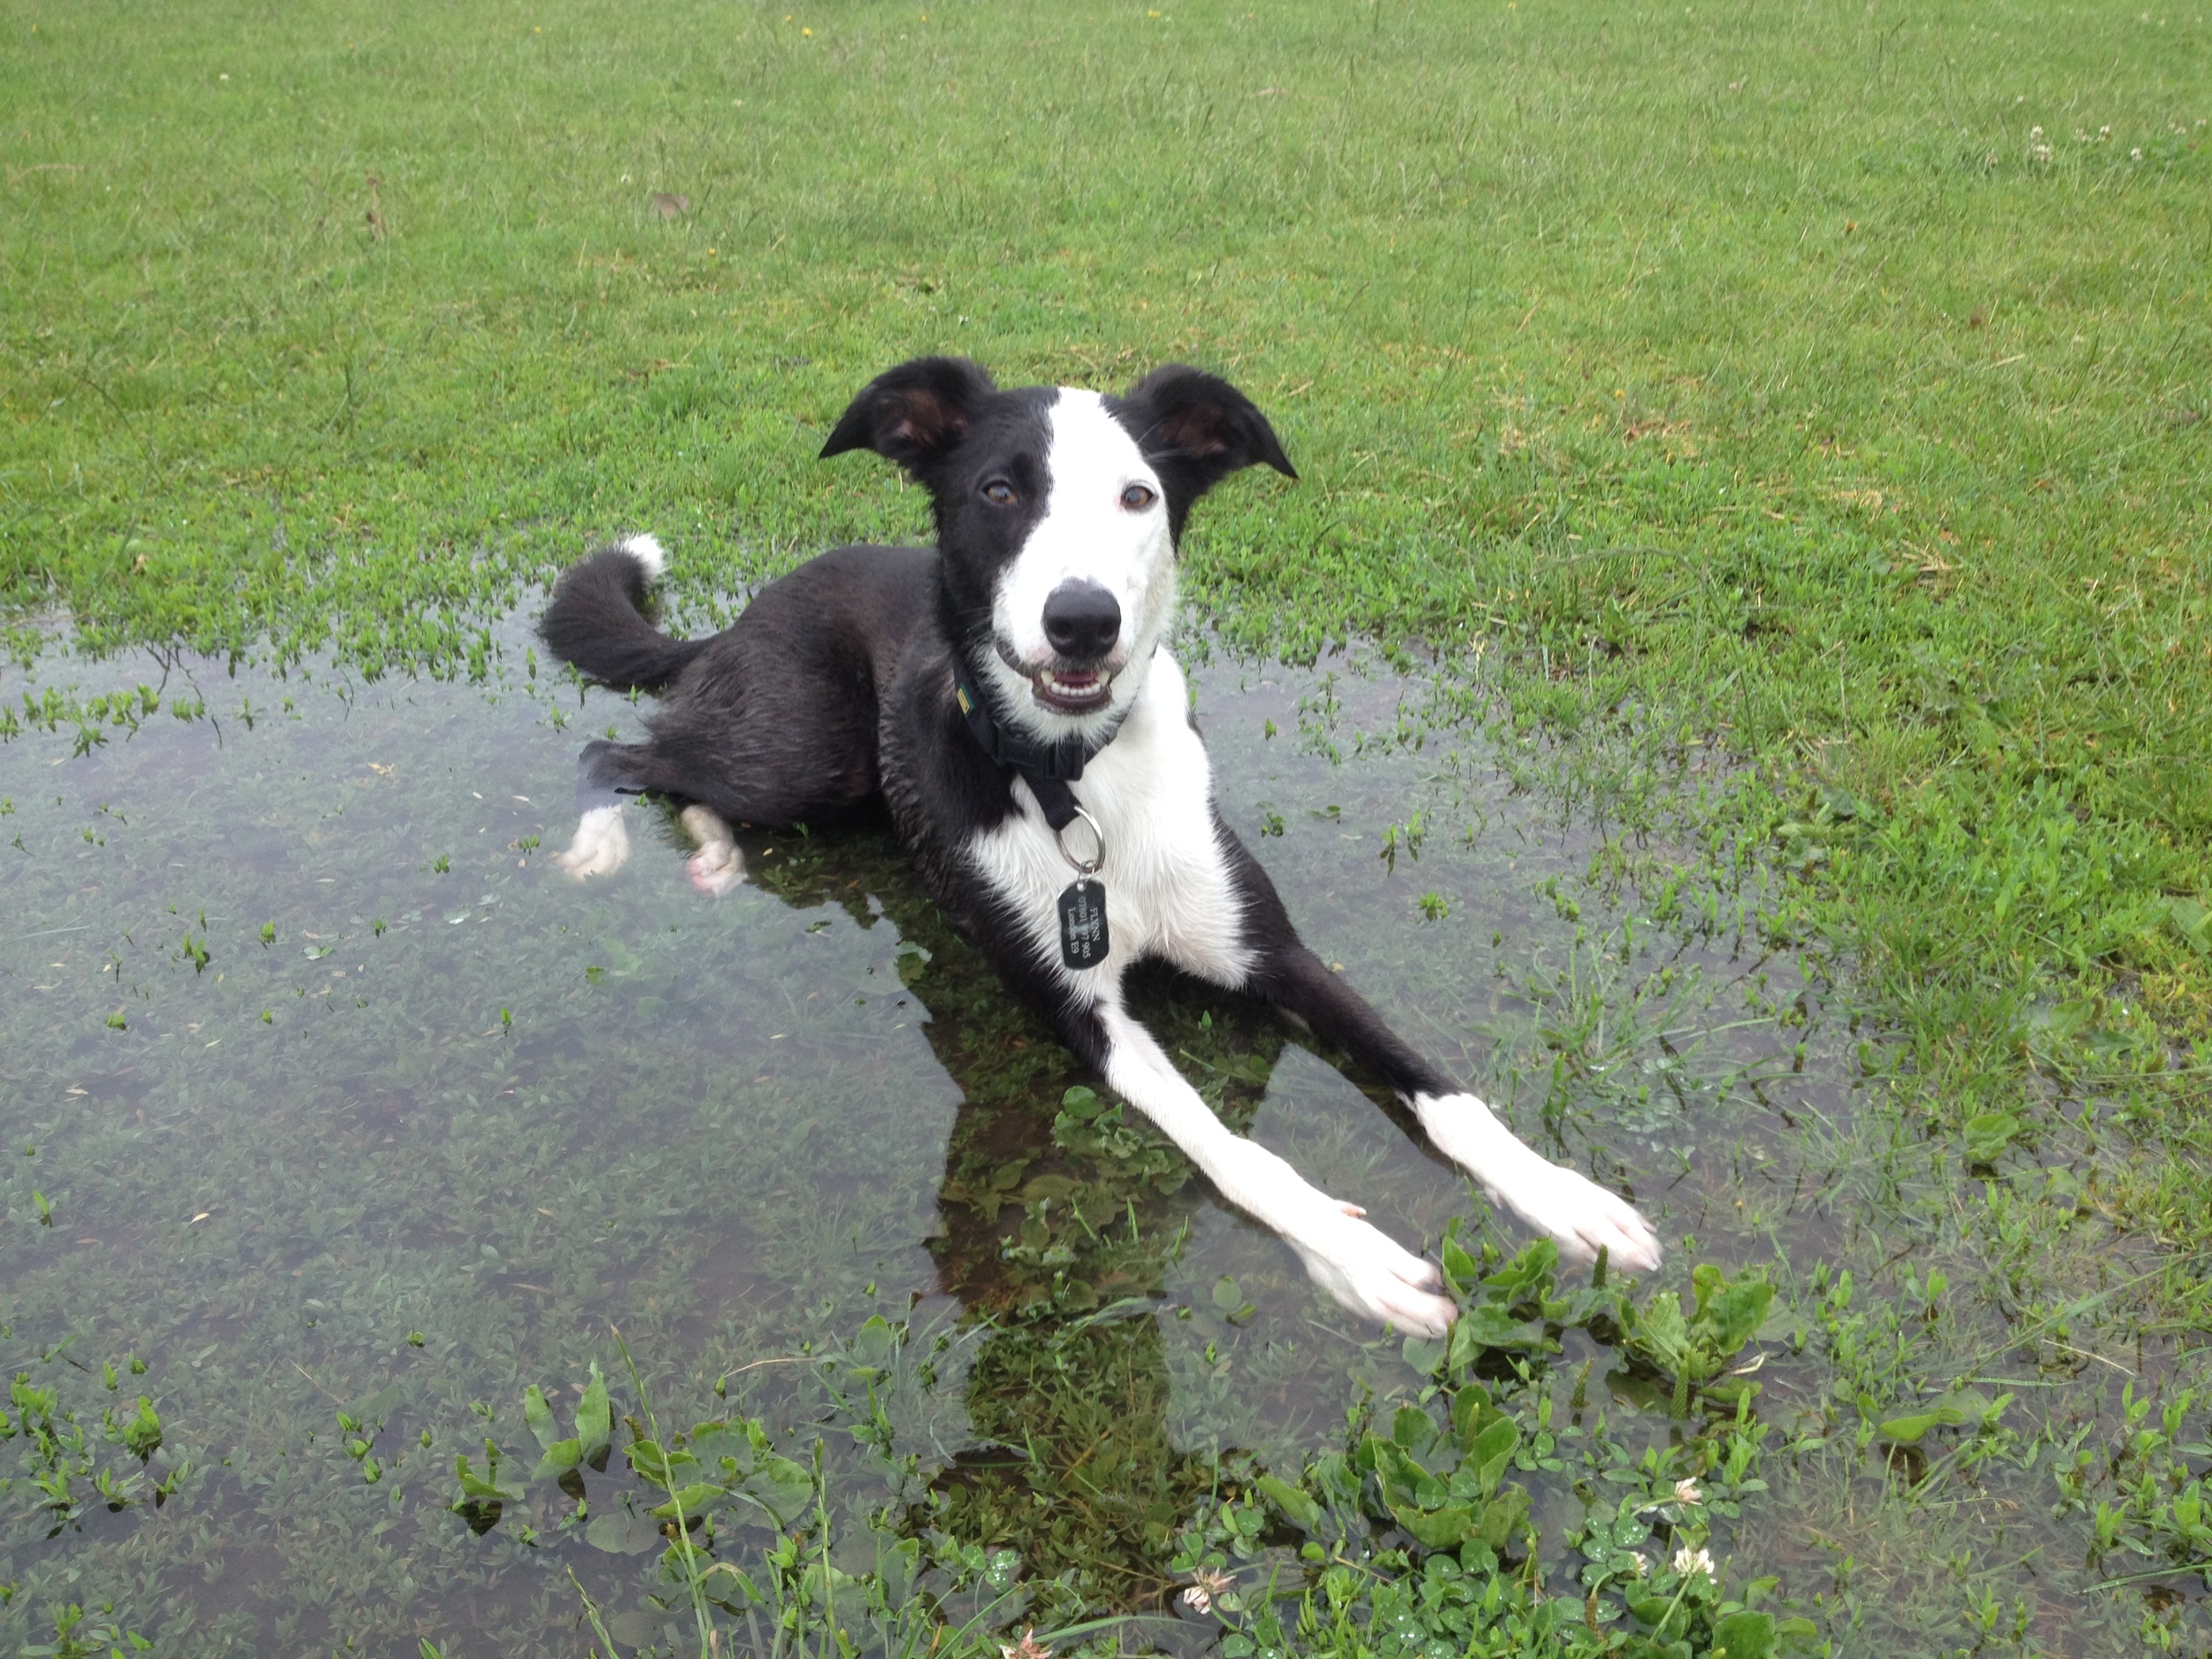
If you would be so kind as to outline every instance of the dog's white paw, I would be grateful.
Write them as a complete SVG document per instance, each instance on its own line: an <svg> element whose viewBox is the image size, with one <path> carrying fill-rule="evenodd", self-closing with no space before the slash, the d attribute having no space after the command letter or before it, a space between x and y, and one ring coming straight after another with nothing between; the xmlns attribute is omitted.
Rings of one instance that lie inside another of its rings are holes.
<svg viewBox="0 0 2212 1659"><path fill-rule="evenodd" d="M1662 1258L1662 1245L1653 1228L1637 1210L1616 1194L1571 1170L1532 1155L1530 1167L1491 1195L1557 1242L1563 1260L1578 1263L1593 1262L1601 1248L1607 1250L1609 1267L1640 1273L1657 1267Z"/></svg>
<svg viewBox="0 0 2212 1659"><path fill-rule="evenodd" d="M569 849L555 856L554 863L579 880L618 871L626 862L631 851L629 836L620 804L593 807L582 815Z"/></svg>
<svg viewBox="0 0 2212 1659"><path fill-rule="evenodd" d="M1461 1094L1440 1097L1418 1096L1415 1103L1417 1117L1438 1148L1476 1178L1494 1201L1555 1240L1566 1261L1579 1263L1593 1261L1601 1247L1608 1252L1609 1267L1640 1272L1657 1267L1663 1255L1659 1240L1648 1223L1627 1202L1571 1169L1550 1162L1515 1137L1477 1096Z"/></svg>
<svg viewBox="0 0 2212 1659"><path fill-rule="evenodd" d="M1352 1207L1328 1203L1312 1225L1289 1239L1312 1279L1340 1305L1370 1319L1390 1324L1402 1333L1434 1337L1444 1333L1456 1317L1456 1305L1440 1293L1440 1275L1434 1265L1409 1252L1369 1223L1345 1213Z"/></svg>
<svg viewBox="0 0 2212 1659"><path fill-rule="evenodd" d="M687 864L687 872L695 888L713 898L724 896L746 880L746 868L727 822L708 807L695 803L683 809L680 822L699 849Z"/></svg>

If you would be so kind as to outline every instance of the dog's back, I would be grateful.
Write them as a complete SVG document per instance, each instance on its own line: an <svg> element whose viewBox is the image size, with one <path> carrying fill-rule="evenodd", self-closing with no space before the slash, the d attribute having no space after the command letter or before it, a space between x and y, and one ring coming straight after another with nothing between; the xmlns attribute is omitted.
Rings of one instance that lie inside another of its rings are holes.
<svg viewBox="0 0 2212 1659"><path fill-rule="evenodd" d="M659 572L635 540L584 559L563 576L540 631L549 650L591 678L618 689L680 688L653 718L650 745L594 745L588 784L622 794L653 792L708 805L731 821L767 828L826 825L865 811L879 792L878 712L883 693L910 646L936 642L935 552L925 549L852 546L829 551L764 588L733 626L704 640L677 640L657 630L641 610L649 582Z"/></svg>

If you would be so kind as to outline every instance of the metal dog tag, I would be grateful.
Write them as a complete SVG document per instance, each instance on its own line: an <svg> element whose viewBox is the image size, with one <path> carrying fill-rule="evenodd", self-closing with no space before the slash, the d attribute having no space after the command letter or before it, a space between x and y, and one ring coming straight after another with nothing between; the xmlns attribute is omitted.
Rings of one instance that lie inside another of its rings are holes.
<svg viewBox="0 0 2212 1659"><path fill-rule="evenodd" d="M1103 885L1087 877L1079 878L1060 895L1057 902L1063 962L1068 969L1079 971L1095 967L1104 962L1110 949Z"/></svg>

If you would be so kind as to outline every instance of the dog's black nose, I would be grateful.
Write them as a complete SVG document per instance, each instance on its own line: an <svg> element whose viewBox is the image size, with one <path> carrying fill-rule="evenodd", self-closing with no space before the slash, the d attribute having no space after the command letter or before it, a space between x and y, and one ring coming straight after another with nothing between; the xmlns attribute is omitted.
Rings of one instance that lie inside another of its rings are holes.
<svg viewBox="0 0 2212 1659"><path fill-rule="evenodd" d="M1120 608L1114 595L1098 582L1069 580L1056 587L1047 598L1041 615L1047 640L1063 657L1080 661L1094 660L1107 655L1118 639L1121 618Z"/></svg>

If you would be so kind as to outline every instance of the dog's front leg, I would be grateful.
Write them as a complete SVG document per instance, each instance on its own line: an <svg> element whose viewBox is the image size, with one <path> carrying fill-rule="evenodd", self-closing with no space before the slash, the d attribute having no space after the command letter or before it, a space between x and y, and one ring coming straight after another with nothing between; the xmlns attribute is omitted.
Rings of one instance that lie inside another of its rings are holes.
<svg viewBox="0 0 2212 1659"><path fill-rule="evenodd" d="M1340 1048L1406 1099L1435 1146L1479 1182L1494 1203L1502 1204L1555 1240L1566 1259L1587 1263L1603 1249L1612 1265L1639 1272L1657 1266L1663 1252L1656 1233L1632 1205L1577 1171L1553 1163L1519 1140L1478 1096L1457 1088L1398 1038L1369 1004L1301 944L1280 941L1263 957L1242 988L1300 1016L1320 1039Z"/></svg>
<svg viewBox="0 0 2212 1659"><path fill-rule="evenodd" d="M1225 1127L1145 1029L1111 1000L1091 1010L1097 1062L1108 1085L1152 1121L1196 1164L1225 1199L1280 1234L1300 1256L1313 1279L1347 1309L1412 1333L1440 1335L1456 1315L1455 1305L1442 1294L1437 1268L1404 1249L1361 1217L1363 1211L1330 1198L1306 1182L1284 1159Z"/></svg>
<svg viewBox="0 0 2212 1659"><path fill-rule="evenodd" d="M1663 1253L1656 1233L1632 1205L1573 1170L1551 1162L1520 1141L1478 1095L1462 1090L1438 1094L1417 1093L1411 1101L1417 1118L1437 1148L1475 1178L1490 1197L1557 1241L1567 1260L1586 1263L1604 1250L1610 1264L1634 1272L1657 1267Z"/></svg>
<svg viewBox="0 0 2212 1659"><path fill-rule="evenodd" d="M631 840L625 818L626 794L618 788L642 749L638 746L626 746L602 740L588 743L580 758L578 803L580 818L570 847L554 857L555 864L580 881L620 870L631 856Z"/></svg>

